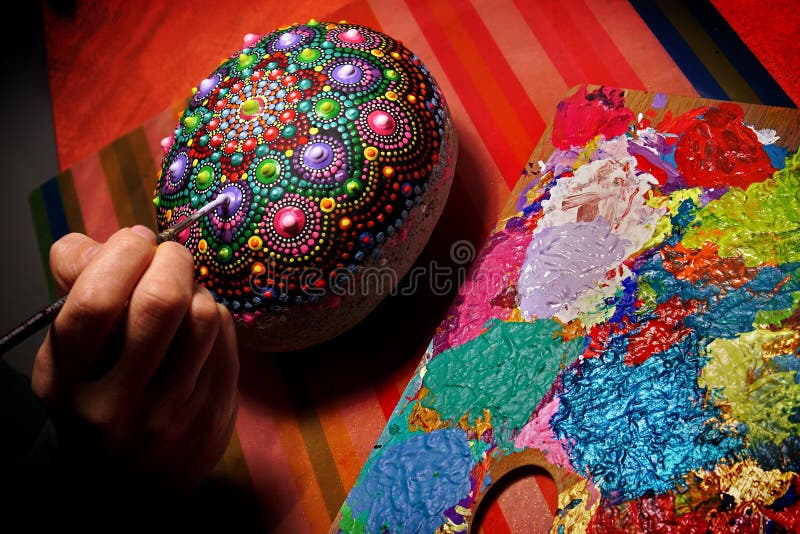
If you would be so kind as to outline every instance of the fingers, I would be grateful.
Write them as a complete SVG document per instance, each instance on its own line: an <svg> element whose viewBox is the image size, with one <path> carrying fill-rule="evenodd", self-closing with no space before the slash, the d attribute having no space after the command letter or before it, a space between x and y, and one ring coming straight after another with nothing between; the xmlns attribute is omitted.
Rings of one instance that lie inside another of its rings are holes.
<svg viewBox="0 0 800 534"><path fill-rule="evenodd" d="M59 295L65 294L70 290L78 276L100 248L100 244L85 235L77 233L70 233L55 242L50 249L50 267Z"/></svg>
<svg viewBox="0 0 800 534"><path fill-rule="evenodd" d="M127 391L134 392L142 389L151 379L161 364L192 302L194 293L193 272L193 258L186 248L174 242L165 242L158 247L150 265L142 276L130 299L123 326L124 344L119 361L109 373L108 379Z"/></svg>
<svg viewBox="0 0 800 534"><path fill-rule="evenodd" d="M162 394L169 400L165 404L185 403L194 391L198 378L219 333L222 317L214 297L202 286L197 285L195 289L191 304L175 337L175 341L164 361L151 382L150 386L156 394Z"/></svg>
<svg viewBox="0 0 800 534"><path fill-rule="evenodd" d="M155 252L154 241L131 229L123 229L114 234L94 255L75 281L63 308L55 320L37 357L42 357L33 370L57 372L67 381L81 380L100 357L116 328L134 289L150 263ZM74 265L78 267L77 258Z"/></svg>

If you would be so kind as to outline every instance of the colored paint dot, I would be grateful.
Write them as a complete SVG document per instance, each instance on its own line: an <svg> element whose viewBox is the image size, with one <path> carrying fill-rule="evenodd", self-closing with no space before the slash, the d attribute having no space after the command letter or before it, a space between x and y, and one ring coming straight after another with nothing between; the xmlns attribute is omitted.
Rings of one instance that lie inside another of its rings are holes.
<svg viewBox="0 0 800 534"><path fill-rule="evenodd" d="M352 221L351 219L347 217L343 217L339 222L339 228L343 230L347 230L352 227Z"/></svg>
<svg viewBox="0 0 800 534"><path fill-rule="evenodd" d="M243 155L238 153L231 155L231 160L230 160L232 165L236 166L240 165L243 161Z"/></svg>
<svg viewBox="0 0 800 534"><path fill-rule="evenodd" d="M319 116L323 118L330 119L334 117L338 114L341 109L339 103L332 99L324 98L318 101L315 107L315 113Z"/></svg>
<svg viewBox="0 0 800 534"><path fill-rule="evenodd" d="M198 243L197 247L199 252L203 254L207 252L208 248L207 243L205 239L201 239Z"/></svg>
<svg viewBox="0 0 800 534"><path fill-rule="evenodd" d="M302 62L312 62L320 57L320 51L312 48L306 48L298 54L298 60Z"/></svg>
<svg viewBox="0 0 800 534"><path fill-rule="evenodd" d="M397 72L395 70L391 69L386 69L383 74L386 78L390 80L397 80L399 76Z"/></svg>
<svg viewBox="0 0 800 534"><path fill-rule="evenodd" d="M355 120L358 118L359 114L359 110L355 107L351 107L346 110L345 113L346 118L350 120Z"/></svg>
<svg viewBox="0 0 800 534"><path fill-rule="evenodd" d="M238 60L239 68L244 69L248 68L254 64L255 60L254 56L246 54L240 54Z"/></svg>
<svg viewBox="0 0 800 534"><path fill-rule="evenodd" d="M359 30L355 28L351 28L339 34L339 39L345 42L355 44L362 43L366 40Z"/></svg>
<svg viewBox="0 0 800 534"><path fill-rule="evenodd" d="M364 156L367 160L372 161L376 159L378 155L378 151L377 148L373 147L366 147L364 150Z"/></svg>
<svg viewBox="0 0 800 534"><path fill-rule="evenodd" d="M394 91L387 91L385 95L387 99L393 101L397 100L398 96Z"/></svg>
<svg viewBox="0 0 800 534"><path fill-rule="evenodd" d="M193 116L189 116L185 117L183 122L187 129L192 130L196 127L200 119L196 116L192 115Z"/></svg>
<svg viewBox="0 0 800 534"><path fill-rule="evenodd" d="M279 175L279 165L277 161L273 159L266 159L259 164L256 170L256 179L263 184L268 185L275 181Z"/></svg>
<svg viewBox="0 0 800 534"><path fill-rule="evenodd" d="M229 261L232 257L232 250L230 246L224 245L219 250L217 254L218 260L225 262Z"/></svg>
<svg viewBox="0 0 800 534"><path fill-rule="evenodd" d="M200 276L204 278L205 277L208 275L208 268L205 266L201 266L199 270L199 272Z"/></svg>
<svg viewBox="0 0 800 534"><path fill-rule="evenodd" d="M252 250L256 251L261 249L263 245L263 243L262 239L258 236L251 236L248 240L248 247Z"/></svg>
<svg viewBox="0 0 800 534"><path fill-rule="evenodd" d="M334 199L330 198L323 198L320 203L320 209L326 213L330 213L335 208L336 204Z"/></svg>
<svg viewBox="0 0 800 534"><path fill-rule="evenodd" d="M251 272L254 274L262 274L266 272L266 268L264 264L259 262L254 262L251 268Z"/></svg>
<svg viewBox="0 0 800 534"><path fill-rule="evenodd" d="M285 238L291 238L295 237L301 233L305 225L306 219L305 215L302 210L294 206L289 206L279 209L274 217L273 222L275 229L279 235Z"/></svg>
<svg viewBox="0 0 800 534"><path fill-rule="evenodd" d="M295 134L297 130L295 126L291 125L286 125L281 133L283 137L288 139L295 135Z"/></svg>
<svg viewBox="0 0 800 534"><path fill-rule="evenodd" d="M298 86L301 90L305 90L309 89L312 85L312 84L311 80L307 79L303 79L299 82Z"/></svg>
<svg viewBox="0 0 800 534"><path fill-rule="evenodd" d="M306 113L311 109L311 104L309 101L305 100L301 102L300 101L297 108L299 112Z"/></svg>
<svg viewBox="0 0 800 534"><path fill-rule="evenodd" d="M361 190L362 184L358 180L352 179L345 182L345 189L348 194L352 195L357 193Z"/></svg>
<svg viewBox="0 0 800 534"><path fill-rule="evenodd" d="M280 187L275 187L270 190L269 195L270 199L274 201L276 201L282 198L284 194L284 189Z"/></svg>
<svg viewBox="0 0 800 534"><path fill-rule="evenodd" d="M153 204L158 207L160 204L160 198L159 196L155 196L153 200Z"/></svg>
<svg viewBox="0 0 800 534"><path fill-rule="evenodd" d="M386 178L390 178L394 176L395 172L394 168L390 166L385 166L383 169L383 174Z"/></svg>
<svg viewBox="0 0 800 534"><path fill-rule="evenodd" d="M390 135L395 132L396 124L395 119L389 114L382 110L376 110L368 115L367 122L370 128L376 133L380 135Z"/></svg>
<svg viewBox="0 0 800 534"><path fill-rule="evenodd" d="M243 114L249 116L253 116L259 113L261 105L259 100L255 99L249 99L242 105L241 109Z"/></svg>
<svg viewBox="0 0 800 534"><path fill-rule="evenodd" d="M214 176L214 168L210 166L205 166L200 169L197 175L196 180L197 187L200 189L204 189L208 188L213 180Z"/></svg>

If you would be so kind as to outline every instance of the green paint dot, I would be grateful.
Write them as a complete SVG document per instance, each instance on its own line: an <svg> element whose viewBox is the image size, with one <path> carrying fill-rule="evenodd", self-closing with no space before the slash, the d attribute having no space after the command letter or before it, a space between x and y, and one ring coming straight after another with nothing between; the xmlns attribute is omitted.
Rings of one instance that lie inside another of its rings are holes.
<svg viewBox="0 0 800 534"><path fill-rule="evenodd" d="M349 195L353 195L358 193L361 190L362 186L361 182L352 178L345 183L345 189Z"/></svg>
<svg viewBox="0 0 800 534"><path fill-rule="evenodd" d="M153 198L153 203L155 206L159 206L160 204L160 198L159 196L155 196L157 197Z"/></svg>
<svg viewBox="0 0 800 534"><path fill-rule="evenodd" d="M298 85L301 90L305 90L311 88L312 84L311 80L305 78L301 80L300 81Z"/></svg>
<svg viewBox="0 0 800 534"><path fill-rule="evenodd" d="M242 106L242 112L247 115L254 115L258 113L260 108L260 102L255 99L248 99Z"/></svg>
<svg viewBox="0 0 800 534"><path fill-rule="evenodd" d="M311 109L311 105L310 101L306 100L304 100L299 103L297 107L298 111L303 112L301 113L306 113Z"/></svg>
<svg viewBox="0 0 800 534"><path fill-rule="evenodd" d="M254 56L246 54L240 54L238 60L238 64L240 69L245 69L253 65L255 61Z"/></svg>
<svg viewBox="0 0 800 534"><path fill-rule="evenodd" d="M297 57L298 61L306 63L314 61L319 58L321 54L320 51L312 48L305 48L299 53Z"/></svg>
<svg viewBox="0 0 800 534"><path fill-rule="evenodd" d="M391 69L386 69L383 74L387 79L392 80L397 80L399 77L398 73L395 70Z"/></svg>
<svg viewBox="0 0 800 534"><path fill-rule="evenodd" d="M183 122L187 129L192 130L196 127L200 119L196 116L192 115L193 116L189 116L185 117Z"/></svg>
<svg viewBox="0 0 800 534"><path fill-rule="evenodd" d="M287 66L286 71L291 74L296 73L299 69L299 65L295 64L296 63L292 63Z"/></svg>
<svg viewBox="0 0 800 534"><path fill-rule="evenodd" d="M196 183L199 189L203 190L209 187L213 181L214 175L214 168L210 166L205 166L201 168L196 177Z"/></svg>
<svg viewBox="0 0 800 534"><path fill-rule="evenodd" d="M242 154L236 153L231 156L231 160L230 160L232 165L237 166L241 164L243 160L243 158Z"/></svg>
<svg viewBox="0 0 800 534"><path fill-rule="evenodd" d="M222 88L219 91L220 98L228 94L229 90L228 88Z"/></svg>
<svg viewBox="0 0 800 534"><path fill-rule="evenodd" d="M202 135L199 140L199 142L201 146L205 146L208 144L209 140L209 139L208 135Z"/></svg>
<svg viewBox="0 0 800 534"><path fill-rule="evenodd" d="M230 260L232 256L232 250L229 246L225 245L220 248L217 254L218 260L222 262L226 262Z"/></svg>
<svg viewBox="0 0 800 534"><path fill-rule="evenodd" d="M217 151L211 154L210 158L212 162L218 162L221 158L221 152Z"/></svg>
<svg viewBox="0 0 800 534"><path fill-rule="evenodd" d="M263 161L259 164L256 170L256 179L261 183L267 185L275 181L279 176L280 164L275 160L270 158Z"/></svg>
<svg viewBox="0 0 800 534"><path fill-rule="evenodd" d="M295 126L291 125L286 125L288 126L285 126L282 132L282 136L287 139L290 138L295 135L295 134L297 130Z"/></svg>
<svg viewBox="0 0 800 534"><path fill-rule="evenodd" d="M315 106L315 113L319 116L326 119L330 119L336 116L339 112L341 108L338 102L332 99L327 98L323 98L318 101Z"/></svg>
<svg viewBox="0 0 800 534"><path fill-rule="evenodd" d="M268 152L268 147L265 145L259 145L256 150L256 155L260 157L261 157L265 156Z"/></svg>
<svg viewBox="0 0 800 534"><path fill-rule="evenodd" d="M267 69L271 70L276 68L278 65L278 63L273 61L267 64Z"/></svg>

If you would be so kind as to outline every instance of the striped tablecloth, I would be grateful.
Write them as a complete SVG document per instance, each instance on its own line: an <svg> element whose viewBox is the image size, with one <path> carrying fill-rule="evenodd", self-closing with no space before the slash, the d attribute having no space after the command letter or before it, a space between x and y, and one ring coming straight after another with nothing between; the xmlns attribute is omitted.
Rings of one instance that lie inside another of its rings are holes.
<svg viewBox="0 0 800 534"><path fill-rule="evenodd" d="M782 106L800 102L797 44L782 37L796 35L798 22L790 2L718 2L722 14L708 1L580 0L575 1L409 0L333 0L329 2L298 2L275 9L234 1L223 4L178 1L156 8L82 6L73 18L45 9L55 127L63 172L34 191L29 199L45 266L50 243L69 231L80 231L102 241L119 227L139 223L155 226L151 195L161 152L158 141L173 128L184 95L239 43L239 36L310 18L361 23L393 35L422 58L442 87L454 116L461 146L453 190L441 222L419 262L450 266L449 288L422 288L413 295L390 297L364 323L338 339L302 353L286 355L242 354L241 406L236 435L215 476L217 492L248 496L252 499L219 501L233 507L230 513L255 514L244 523L261 522L273 531L325 532L345 498L448 305L461 272L448 253L454 242L467 239L479 248L554 112L555 103L574 85L588 83ZM513 511L519 499L540 512L534 528L546 529L555 507L555 489L546 476L518 484L488 509L483 527L493 532L519 531L522 519ZM177 103L143 122L141 115L166 98ZM778 18L767 35L753 31L753 20ZM127 61L104 61L112 47ZM217 41L208 39L205 27L221 36Z"/></svg>

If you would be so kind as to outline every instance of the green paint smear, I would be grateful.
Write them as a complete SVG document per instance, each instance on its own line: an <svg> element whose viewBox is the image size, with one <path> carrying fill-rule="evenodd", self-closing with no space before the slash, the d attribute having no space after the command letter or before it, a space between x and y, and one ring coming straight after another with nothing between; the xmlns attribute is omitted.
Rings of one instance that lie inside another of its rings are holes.
<svg viewBox="0 0 800 534"><path fill-rule="evenodd" d="M786 167L763 182L751 184L745 191L735 187L717 200L710 203L698 213L695 223L686 233L682 243L688 248L700 248L706 241L718 244L720 257L742 256L746 266L756 266L765 263L780 263L800 261L800 162L800 151L786 158Z"/></svg>
<svg viewBox="0 0 800 534"><path fill-rule="evenodd" d="M350 534L365 534L366 528L366 521L353 517L352 509L345 503L340 510L341 514L340 522L338 526L341 531ZM364 515L368 515L366 511Z"/></svg>
<svg viewBox="0 0 800 534"><path fill-rule="evenodd" d="M561 367L573 361L584 348L584 337L564 342L560 334L563 325L553 320L538 320L533 323L493 321L487 323L488 331L467 343L444 351L428 363L423 378L423 384L430 391L421 401L423 406L436 410L443 420L455 424L466 414L470 423L484 415L484 410L489 410L498 445L508 449L514 448L511 442L513 433L525 424L544 395L549 390Z"/></svg>
<svg viewBox="0 0 800 534"><path fill-rule="evenodd" d="M800 292L794 292L792 295L793 301L792 305L789 309L777 310L759 310L756 315L754 323L754 326L776 326L780 327L783 320L792 316L792 315L800 303Z"/></svg>
<svg viewBox="0 0 800 534"><path fill-rule="evenodd" d="M729 403L731 416L738 421L747 425L750 439L757 442L772 441L778 445L789 436L800 434L800 422L793 422L789 419L800 407L800 385L794 381L795 371L776 372L772 370L768 359L763 356L764 344L792 337L795 331L789 330L778 331L757 330L740 335L733 339L717 339L710 343L706 350L711 359L702 371L697 384L714 392L719 401Z"/></svg>

